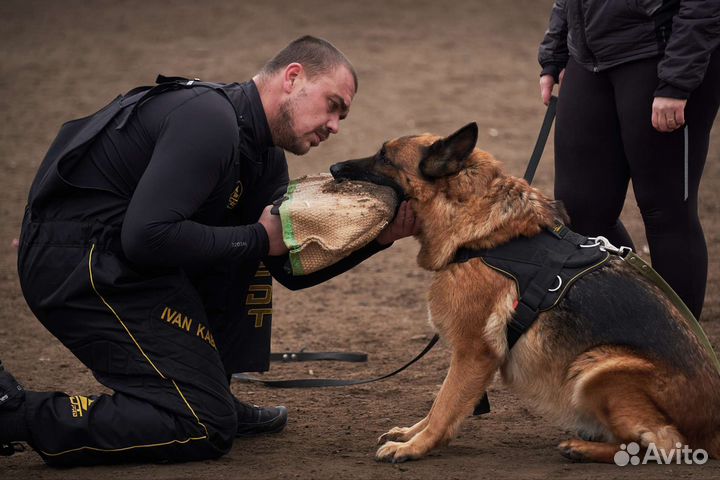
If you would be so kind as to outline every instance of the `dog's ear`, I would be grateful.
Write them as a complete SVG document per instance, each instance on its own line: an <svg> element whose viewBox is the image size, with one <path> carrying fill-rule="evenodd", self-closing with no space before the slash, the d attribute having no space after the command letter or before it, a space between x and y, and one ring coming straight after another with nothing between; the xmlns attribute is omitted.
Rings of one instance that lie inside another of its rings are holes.
<svg viewBox="0 0 720 480"><path fill-rule="evenodd" d="M478 128L477 123L473 122L468 124L449 136L445 138L438 140L428 147L427 151L419 166L421 172L425 177L432 178L438 178L448 176L459 172L465 165L466 161L472 152L476 144L478 136Z"/></svg>

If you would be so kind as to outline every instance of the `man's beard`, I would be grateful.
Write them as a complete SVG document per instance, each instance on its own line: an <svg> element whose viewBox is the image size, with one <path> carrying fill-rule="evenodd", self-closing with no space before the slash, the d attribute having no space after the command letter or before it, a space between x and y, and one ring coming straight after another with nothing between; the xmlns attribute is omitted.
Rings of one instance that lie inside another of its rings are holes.
<svg viewBox="0 0 720 480"><path fill-rule="evenodd" d="M291 99L286 99L280 106L278 115L275 120L270 126L273 137L273 141L275 145L297 155L303 155L309 151L309 146L296 135L294 130L295 102Z"/></svg>

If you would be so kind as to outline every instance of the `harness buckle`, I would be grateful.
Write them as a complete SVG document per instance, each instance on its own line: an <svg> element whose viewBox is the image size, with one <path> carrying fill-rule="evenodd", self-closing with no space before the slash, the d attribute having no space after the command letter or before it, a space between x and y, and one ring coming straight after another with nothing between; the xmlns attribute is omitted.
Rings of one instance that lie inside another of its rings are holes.
<svg viewBox="0 0 720 480"><path fill-rule="evenodd" d="M624 259L632 250L630 247L625 246L617 247L612 244L606 237L600 236L595 237L588 237L588 241L593 243L578 245L582 248L591 248L598 247L601 251L605 251L619 256Z"/></svg>

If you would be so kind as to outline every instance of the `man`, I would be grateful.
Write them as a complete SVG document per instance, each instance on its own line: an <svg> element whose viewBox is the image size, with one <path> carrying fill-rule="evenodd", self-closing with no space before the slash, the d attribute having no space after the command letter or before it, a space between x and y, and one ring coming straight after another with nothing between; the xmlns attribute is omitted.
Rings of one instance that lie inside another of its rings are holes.
<svg viewBox="0 0 720 480"><path fill-rule="evenodd" d="M395 221L372 243L324 271L295 279L282 268L287 257L279 217L271 213L271 203L282 196L289 180L283 149L302 155L337 132L357 90L357 75L346 57L327 41L307 36L294 41L269 61L250 83L221 85L161 77L157 87L135 89L90 117L66 123L50 149L31 188L22 229L18 266L22 289L29 306L44 326L74 353L113 394L86 397L55 392L25 392L8 372L0 371L0 444L26 440L49 465L82 465L128 461L182 461L215 458L229 451L234 437L281 431L288 420L286 407L263 408L237 401L228 388L231 372L268 369L270 273L291 289L308 287L339 274L415 230L413 213L404 203Z"/></svg>

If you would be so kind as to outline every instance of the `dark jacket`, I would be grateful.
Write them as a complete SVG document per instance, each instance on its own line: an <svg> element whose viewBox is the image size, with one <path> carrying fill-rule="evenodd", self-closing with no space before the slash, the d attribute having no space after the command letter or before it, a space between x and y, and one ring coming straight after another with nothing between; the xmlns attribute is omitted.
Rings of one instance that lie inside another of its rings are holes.
<svg viewBox="0 0 720 480"><path fill-rule="evenodd" d="M553 6L548 29L539 49L539 61L542 67L542 74L551 74L557 79L560 71L565 67L569 57L591 71L599 72L630 61L654 57L661 57L658 67L658 86L654 95L677 98L686 98L702 82L710 56L720 43L720 0L557 0Z"/></svg>

